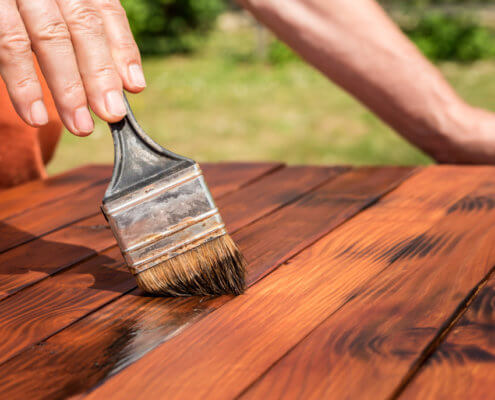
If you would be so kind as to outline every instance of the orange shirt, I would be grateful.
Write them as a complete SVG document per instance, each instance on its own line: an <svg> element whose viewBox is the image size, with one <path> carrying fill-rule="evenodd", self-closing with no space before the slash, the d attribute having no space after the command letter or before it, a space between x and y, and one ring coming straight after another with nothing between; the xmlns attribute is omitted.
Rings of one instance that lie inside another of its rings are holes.
<svg viewBox="0 0 495 400"><path fill-rule="evenodd" d="M62 126L52 98L45 81L42 77L37 64L35 65L39 76L49 117L49 124L40 128L34 128L29 126L17 115L8 95L4 82L0 79L0 189L17 185L32 180L46 177L45 165L49 162L53 155L62 131Z"/></svg>

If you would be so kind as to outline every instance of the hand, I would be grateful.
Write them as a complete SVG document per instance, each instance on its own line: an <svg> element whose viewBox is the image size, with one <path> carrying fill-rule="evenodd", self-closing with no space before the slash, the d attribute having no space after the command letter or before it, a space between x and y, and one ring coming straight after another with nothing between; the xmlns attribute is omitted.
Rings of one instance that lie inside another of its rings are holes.
<svg viewBox="0 0 495 400"><path fill-rule="evenodd" d="M140 55L129 27L125 12L118 0L0 0L0 74L5 82L12 102L17 112L24 121L33 126L42 126L48 122L47 112L42 97L42 91L34 66L32 52L34 52L52 94L60 116L67 129L76 135L85 136L93 132L94 124L88 109L88 104L97 116L109 122L115 122L123 118L126 112L122 94L123 87L132 92L140 92L146 85L142 69Z"/></svg>

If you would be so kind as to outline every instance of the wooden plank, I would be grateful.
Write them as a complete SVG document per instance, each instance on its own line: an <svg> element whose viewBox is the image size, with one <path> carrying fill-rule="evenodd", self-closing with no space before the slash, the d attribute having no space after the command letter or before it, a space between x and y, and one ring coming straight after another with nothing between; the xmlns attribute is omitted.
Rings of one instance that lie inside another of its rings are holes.
<svg viewBox="0 0 495 400"><path fill-rule="evenodd" d="M102 216L97 215L56 231L0 254L0 300L48 276L71 266L115 245L115 240ZM286 204L345 170L341 168L293 167L280 169L269 175L262 175L263 178L233 193L222 196L213 184L210 189L216 193L218 207L221 209L230 232L234 232L243 225L253 222L261 216L269 213ZM231 180L245 179L246 169L238 176L235 170L228 174ZM222 171L207 166L207 174L214 177ZM223 177L224 187L233 187L228 181L228 177ZM249 206L243 208L245 201L249 201Z"/></svg>
<svg viewBox="0 0 495 400"><path fill-rule="evenodd" d="M100 306L130 290L136 286L133 277L128 273L121 260L120 252L117 248L113 248L60 274L50 277L3 300L0 304L0 337L2 337L0 363L6 360L23 349L54 333Z"/></svg>
<svg viewBox="0 0 495 400"><path fill-rule="evenodd" d="M493 271L490 279L481 285L479 291L465 313L455 325L417 374L399 398L404 399L493 399L495 384L495 276Z"/></svg>
<svg viewBox="0 0 495 400"><path fill-rule="evenodd" d="M234 191L258 179L267 174L272 173L284 166L282 163L270 162L257 163L243 162L226 162L213 164L207 163L201 163L201 167L204 173L208 186L215 187L215 193L211 192L215 196L221 196ZM238 180L234 181L230 178L230 174L235 174ZM212 173L213 168L215 173Z"/></svg>
<svg viewBox="0 0 495 400"><path fill-rule="evenodd" d="M341 252L340 261L349 269L348 263L357 263L363 273L367 273L378 262L386 262L387 268L361 288L348 293L347 299L332 310L328 318L277 362L244 393L243 400L271 397L320 399L327 398L392 398L409 372L422 361L424 350L433 344L456 316L473 289L486 275L495 263L495 232L492 228L495 221L495 176L493 168L467 169L451 168L451 173L437 175L437 185L423 185L421 175L417 175L416 190L425 193L429 191L442 191L445 180L450 179L457 187L457 191L449 191L452 198L441 206L441 216L430 228L411 231L409 223L399 225L410 236L390 239L390 234L384 235L387 245L381 245L382 238L373 232L375 226L386 229L382 221L368 229ZM435 379L436 387L456 391L454 381L443 379ZM474 183L479 187L465 197L458 194ZM411 398L426 398L425 391L414 393ZM437 394L430 398L447 398ZM347 276L347 281L355 278Z"/></svg>
<svg viewBox="0 0 495 400"><path fill-rule="evenodd" d="M112 169L110 166L96 165L89 165L58 175L42 180L38 180L31 182L12 188L0 191L0 218L1 220L18 215L28 210L50 201L56 200L102 181L109 181Z"/></svg>
<svg viewBox="0 0 495 400"><path fill-rule="evenodd" d="M98 214L102 198L108 184L107 180L102 182L75 190L63 197L39 204L11 217L7 218L0 222L0 253L7 251L15 247L63 227L81 220ZM235 163L231 165L207 164L202 165L206 179L212 182L212 194L217 197L221 196L281 167L281 164L265 163L261 164ZM75 182L74 185L79 187L80 183ZM26 189L20 188L23 193ZM21 202L25 208L26 203ZM67 186L72 185L68 181ZM12 210L18 210L15 206ZM108 172L108 168L103 170ZM235 182L232 177L236 178Z"/></svg>
<svg viewBox="0 0 495 400"><path fill-rule="evenodd" d="M88 313L91 308L90 304L94 303L94 309L100 307L102 303L110 301L121 295L122 289L129 290L134 287L134 278L126 272L122 264L120 253L116 249L112 249L69 270L31 286L14 295L3 300L0 304L0 321L4 320L4 324L0 323L0 337L5 335L16 339L9 342L8 347L0 356L0 363L6 360L26 347L42 340ZM337 174L337 170L321 168L313 170L311 179L307 179L307 183L298 187L282 186L276 189L287 192L285 197L272 199L269 195L265 197L265 201L275 202L272 207L278 207L281 201L288 201L296 195L295 190L308 190ZM249 186L244 189L246 193L239 209L231 208L227 215L229 219L235 223L235 213L245 218L244 214L253 212L254 216L259 216L256 208L250 209L249 205L256 207L260 206L260 202L251 200L260 193L250 191ZM102 283L104 288L103 294L94 295L99 289L98 280L105 267L99 264L110 264L113 270L117 271L111 281ZM308 177L308 170L302 169L293 169L294 183L300 183L297 177L302 176ZM39 319L24 318L31 313L39 315ZM65 310L65 304L69 305L75 309L70 313ZM80 283L72 278L79 275L83 276ZM93 279L85 277L94 269ZM66 311L61 319L59 314L60 309ZM83 306L77 308L77 298ZM26 336L21 337L21 331L28 332ZM269 205L265 203L264 208L269 209ZM110 290L114 286L118 286L116 290ZM51 292L50 287L55 287ZM0 342L0 354L2 348ZM233 200L238 201L236 196Z"/></svg>
<svg viewBox="0 0 495 400"><path fill-rule="evenodd" d="M91 399L106 398L111 395L120 398L147 398L230 399L236 397L331 314L365 290L370 279L389 266L391 256L377 257L401 241L401 237L390 237L389 233L398 234L405 228L413 232L411 221L416 221L415 229L420 232L443 216L445 203L439 208L437 200L455 197L450 189L455 186L460 192L472 188L474 180L478 186L481 176L488 179L493 176L493 171L480 168L471 175L457 178L455 184L446 181L444 190L437 182L457 174L440 167L435 178L431 179L430 172L424 172L412 177L375 206L359 214L250 288L245 295L234 299L170 340L164 343L110 379L87 396ZM255 398L283 398L294 393L304 398L303 390L312 395L312 385L318 386L317 378L306 387L304 382L295 377L296 373L310 367L311 357L303 368L292 372L292 376L284 384L294 383L296 391L269 392ZM363 260L343 259L355 241L362 243L369 253L381 248L377 254L371 254L369 264L364 265ZM340 367L334 378L344 377L346 386L351 390L355 383L350 371ZM333 367L333 359L324 357L325 363L314 366L315 373ZM427 203L424 208L414 207L403 210L403 201L410 204ZM359 314L351 320L359 326L361 317L365 322L367 316ZM430 185L422 185L429 180L438 184L433 192ZM365 305L361 305L371 317L377 314ZM396 204L397 218L390 214ZM358 384L360 394L364 394L364 387ZM347 398L336 393L335 398ZM370 398L380 398L371 394ZM311 353L318 360L317 354Z"/></svg>
<svg viewBox="0 0 495 400"><path fill-rule="evenodd" d="M70 224L97 214L99 211L99 204L108 184L106 182L91 186L51 202L42 204L35 208L30 209L19 215L3 220L0 224L0 252L7 251L15 247L33 240L48 233Z"/></svg>
<svg viewBox="0 0 495 400"><path fill-rule="evenodd" d="M389 167L387 168L362 168L351 171L342 175L288 207L282 212L272 214L263 219L263 229L261 230L256 226L242 230L239 234L239 242L264 239L258 245L259 249L249 261L251 265L248 271L247 281L252 284L273 270L266 265L276 265L281 260L280 256L287 258L286 250L282 253L277 253L274 241L282 240L291 245L289 256L295 255L344 222L375 202L410 176L413 170L405 167ZM313 235L307 235L308 227L318 226Z"/></svg>
<svg viewBox="0 0 495 400"><path fill-rule="evenodd" d="M112 171L112 165L87 165L46 179L29 182L0 192L0 219L6 219L47 202L55 200L80 190L101 181L109 181ZM210 185L215 188L215 196L221 196L230 192L282 167L282 163L218 163L214 164L208 163L200 164ZM229 178L231 174L237 178L236 182Z"/></svg>
<svg viewBox="0 0 495 400"><path fill-rule="evenodd" d="M0 254L0 299L5 297L52 274L86 259L114 245L115 241L102 216L99 214L48 234L40 239L33 235L33 240ZM226 188L240 187L246 185L250 181L266 176L274 169L273 164L264 164L260 167L253 163L251 172L246 164L242 164L242 168L232 168L231 172L225 165L207 164L203 166L204 174L214 182L210 188L217 200L222 198L226 192ZM3 231L8 232L16 237L27 237L28 233L18 232L13 226L4 226ZM314 181L332 176L332 169L326 169L314 177ZM236 215L241 219L240 213L232 213L232 223L236 223ZM307 185L312 185L310 180ZM58 257L53 257L54 253Z"/></svg>
<svg viewBox="0 0 495 400"><path fill-rule="evenodd" d="M377 198L395 186L411 172L406 169L364 169L347 173L326 184L298 201L239 231L236 239L243 250L249 263L249 282L252 283L275 268L337 226L347 218L354 215ZM187 326L225 303L219 311L223 314L223 307L229 304L226 297L221 304L208 305L200 302L187 313L169 313L159 312L146 324L140 326L162 326L160 336L167 338L173 337ZM368 181L382 184L380 185L370 184L368 197L363 197L363 189L356 183ZM361 196L357 198L347 189L352 185ZM196 326L208 317L201 319L189 329L196 330ZM339 198L338 186L345 195ZM130 365L123 373L134 366ZM214 300L219 303L222 298ZM139 317L139 325L143 318ZM181 336L187 334L187 329ZM225 329L230 330L226 325ZM206 307L206 311L201 311ZM154 351L159 351L160 347Z"/></svg>
<svg viewBox="0 0 495 400"><path fill-rule="evenodd" d="M0 300L53 274L95 255L100 252L116 245L115 239L102 215L97 215L53 232L0 254Z"/></svg>
<svg viewBox="0 0 495 400"><path fill-rule="evenodd" d="M349 170L349 168L343 167L333 167L335 168L320 167L296 166L278 170L252 184L245 190L240 190L230 194L226 200L219 202L225 222L230 228L230 232L235 232L240 228L249 224L285 205L296 200L310 191L334 177ZM246 202L246 196L249 196L249 203Z"/></svg>
<svg viewBox="0 0 495 400"><path fill-rule="evenodd" d="M113 167L109 165L87 165L41 180L37 180L0 191L0 219L8 218L45 203L60 198L103 180L108 182L111 176ZM262 163L245 163L202 163L201 166L210 185L215 188L215 195L220 196L228 193L282 167L281 163L268 162ZM230 178L230 174L236 177L236 182Z"/></svg>
<svg viewBox="0 0 495 400"><path fill-rule="evenodd" d="M98 382L134 361L164 341L168 340L228 301L231 297L222 297L210 300L196 298L178 299L147 297L136 291L131 295L127 295L88 316L39 345L30 349L0 366L0 386L4 394L29 393L30 398L51 398L68 396L88 389ZM294 203L240 230L233 235L250 263L250 269L254 262L264 264L267 271L284 262L292 255L323 235L342 221L341 213L348 217L359 210L396 185L410 173L409 169L374 170L354 171L340 176ZM339 198L334 189L339 186L345 191L344 181L350 185L366 178L381 183L381 187L372 187L368 198L351 200L346 196ZM241 196L236 202L244 214L246 208L241 204L253 204L253 197ZM32 372L42 370L47 372L42 382L33 378ZM266 232L275 235L271 240L273 246L267 246L261 238L269 237ZM265 188L261 188L262 196L257 192L252 192L252 196L267 197ZM327 216L325 218L307 218L314 213ZM281 220L276 229L271 226L273 221ZM289 230L297 226L297 230L289 234ZM298 188L301 183L294 179ZM275 240L284 236L284 240ZM253 214L257 213L258 204Z"/></svg>

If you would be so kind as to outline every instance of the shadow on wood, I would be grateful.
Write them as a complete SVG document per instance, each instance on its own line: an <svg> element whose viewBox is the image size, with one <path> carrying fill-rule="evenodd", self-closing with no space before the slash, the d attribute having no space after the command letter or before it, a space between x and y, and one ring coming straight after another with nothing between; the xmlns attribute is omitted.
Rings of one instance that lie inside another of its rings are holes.
<svg viewBox="0 0 495 400"><path fill-rule="evenodd" d="M94 249L88 247L47 240L43 238L37 238L33 235L9 225L4 222L0 222L0 231L7 236L15 236L32 237L34 246L21 245L7 253L1 254L0 273L0 284L5 294L9 295L9 282L13 282L16 290L19 289L17 275L38 273L44 277L53 273L52 261L56 258L58 267L62 270L60 260L68 258L77 260L78 254L82 258L90 254L95 254ZM121 293L126 292L115 286L115 283L129 278L130 274L116 267L116 260L103 253L91 258L91 265L98 268L84 269L80 271L81 276L85 275L80 284L87 284L91 281L89 288L114 291ZM86 228L97 234L97 232L110 229L105 225L93 225ZM2 307L3 302L0 302L0 314ZM77 279L78 271L73 278Z"/></svg>

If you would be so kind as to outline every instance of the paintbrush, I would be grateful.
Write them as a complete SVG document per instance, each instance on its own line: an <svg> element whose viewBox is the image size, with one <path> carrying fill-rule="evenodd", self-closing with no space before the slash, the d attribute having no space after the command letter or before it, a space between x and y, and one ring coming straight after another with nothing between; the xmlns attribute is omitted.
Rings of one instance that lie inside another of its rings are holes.
<svg viewBox="0 0 495 400"><path fill-rule="evenodd" d="M127 115L121 122L109 124L113 136L115 155L113 175L103 199L102 210L110 226L131 273L135 275L139 287L148 293L175 296L241 294L245 287L245 262L238 248L226 231L225 226L204 179L199 165L193 160L173 153L155 143L138 124L125 97Z"/></svg>

